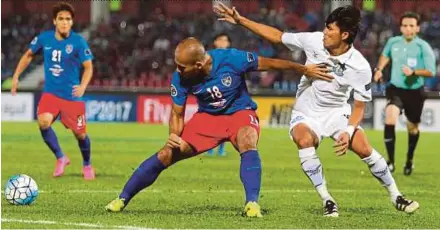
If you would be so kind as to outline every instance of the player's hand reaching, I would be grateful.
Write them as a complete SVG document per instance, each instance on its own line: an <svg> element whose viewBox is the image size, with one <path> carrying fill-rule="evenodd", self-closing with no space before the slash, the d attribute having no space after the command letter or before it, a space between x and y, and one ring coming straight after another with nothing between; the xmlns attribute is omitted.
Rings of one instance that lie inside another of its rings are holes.
<svg viewBox="0 0 440 230"><path fill-rule="evenodd" d="M86 88L82 86L78 85L74 85L73 88L72 95L75 97L82 97L84 95Z"/></svg>
<svg viewBox="0 0 440 230"><path fill-rule="evenodd" d="M167 144L166 145L171 148L174 149L180 148L181 140L181 138L177 135L173 133L171 133L167 141Z"/></svg>
<svg viewBox="0 0 440 230"><path fill-rule="evenodd" d="M335 142L336 143L332 146L335 148L335 152L337 156L341 156L345 154L348 149L349 145L350 137L348 132L343 132L339 137Z"/></svg>
<svg viewBox="0 0 440 230"><path fill-rule="evenodd" d="M226 21L233 24L239 24L240 21L242 17L238 12L235 7L232 7L232 9L220 2L218 2L213 8L214 12L218 14L221 17L217 19L221 21Z"/></svg>
<svg viewBox="0 0 440 230"><path fill-rule="evenodd" d="M405 75L406 76L408 77L413 75L414 73L414 71L412 69L405 65L403 65L402 70L402 71Z"/></svg>
<svg viewBox="0 0 440 230"><path fill-rule="evenodd" d="M304 73L305 76L311 79L318 80L324 80L330 82L335 78L329 74L327 73L329 72L328 65L324 63L319 63L321 64L314 64L306 65L306 70Z"/></svg>
<svg viewBox="0 0 440 230"><path fill-rule="evenodd" d="M18 84L19 83L18 79L13 78L12 81L11 92L13 96L15 96L17 92Z"/></svg>

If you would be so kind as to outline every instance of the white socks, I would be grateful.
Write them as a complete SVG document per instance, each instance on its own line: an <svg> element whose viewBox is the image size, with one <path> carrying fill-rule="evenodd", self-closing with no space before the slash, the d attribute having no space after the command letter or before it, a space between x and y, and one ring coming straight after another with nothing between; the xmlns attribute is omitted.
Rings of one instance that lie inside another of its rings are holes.
<svg viewBox="0 0 440 230"><path fill-rule="evenodd" d="M327 189L325 178L323 172L322 165L319 158L316 153L314 147L308 147L310 148L300 149L299 152L299 156L301 164L303 170L310 180L323 201L329 200L333 200Z"/></svg>
<svg viewBox="0 0 440 230"><path fill-rule="evenodd" d="M385 160L374 148L370 156L362 159L368 166L370 170L370 171L379 181L384 187L386 187L390 195L392 201L395 202L397 196L401 195L400 191L399 191Z"/></svg>

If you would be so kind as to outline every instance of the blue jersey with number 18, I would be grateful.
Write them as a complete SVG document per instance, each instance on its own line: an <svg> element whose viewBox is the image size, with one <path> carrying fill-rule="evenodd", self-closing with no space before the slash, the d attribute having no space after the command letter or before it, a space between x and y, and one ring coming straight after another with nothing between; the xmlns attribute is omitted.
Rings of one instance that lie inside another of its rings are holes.
<svg viewBox="0 0 440 230"><path fill-rule="evenodd" d="M202 82L194 85L189 85L182 80L178 72L174 72L171 83L171 95L174 103L181 106L185 104L188 94L192 94L196 96L199 109L199 112L205 112L211 114L221 115L232 114L238 111L247 109L256 110L258 106L252 100L248 92L244 76L245 72L256 71L258 68L258 57L255 53L243 51L235 49L215 49L208 52L212 59L212 67L210 75L205 77Z"/></svg>
<svg viewBox="0 0 440 230"><path fill-rule="evenodd" d="M41 50L43 54L44 60L45 77L44 92L50 93L63 99L72 101L81 100L81 98L77 98L72 95L73 86L80 84L82 65L85 61L92 60L93 56L89 47L85 39L75 32L71 31L68 37L62 40L57 40L55 36L55 30L43 32L32 40L29 47L34 54Z"/></svg>

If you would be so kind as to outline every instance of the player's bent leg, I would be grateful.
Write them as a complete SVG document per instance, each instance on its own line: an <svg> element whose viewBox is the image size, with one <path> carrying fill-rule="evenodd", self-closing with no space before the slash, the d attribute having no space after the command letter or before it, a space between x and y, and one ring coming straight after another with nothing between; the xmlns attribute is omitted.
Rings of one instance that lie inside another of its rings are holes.
<svg viewBox="0 0 440 230"><path fill-rule="evenodd" d="M130 178L125 185L122 192L119 197L114 200L108 204L105 208L107 211L114 212L119 212L123 210L134 196L142 190L148 187L153 184L158 177L160 173L168 167L177 162L181 160L189 158L196 155L191 147L186 142L182 140L181 147L180 149L172 149L166 146L165 146L159 151L144 161L140 165L134 172Z"/></svg>
<svg viewBox="0 0 440 230"><path fill-rule="evenodd" d="M323 172L323 168L318 155L317 155L315 147L319 145L319 139L316 134L311 129L307 124L303 123L299 123L292 128L290 134L292 139L298 148L299 150L299 155L301 166L303 170L306 175L310 180L321 198L323 202L324 210L324 216L329 217L339 217L337 205L335 201L328 191L325 178Z"/></svg>
<svg viewBox="0 0 440 230"><path fill-rule="evenodd" d="M413 161L414 157L414 152L416 148L419 138L420 134L419 127L419 122L415 122L407 121L408 139L408 146L407 159L404 168L404 175L411 175L412 172L414 167Z"/></svg>
<svg viewBox="0 0 440 230"><path fill-rule="evenodd" d="M83 166L82 170L83 176L85 180L94 180L95 178L95 171L91 164L91 141L88 135L84 132L73 132L74 135L78 142L79 149L80 149L83 160Z"/></svg>
<svg viewBox="0 0 440 230"><path fill-rule="evenodd" d="M395 161L395 144L396 140L395 131L395 125L398 119L400 112L401 111L399 107L393 104L388 104L385 111L385 117L384 138L384 143L386 147L388 155L388 166L389 168L392 173L395 169L394 163Z"/></svg>
<svg viewBox="0 0 440 230"><path fill-rule="evenodd" d="M243 212L243 216L250 217L262 217L261 209L258 203L261 185L261 171L262 173L261 161L257 149L257 145L259 137L258 132L255 127L249 126L244 126L239 129L237 135L235 143L235 147L240 153L241 160L240 167L240 178L242 183L244 187L246 200L245 203L245 207Z"/></svg>
<svg viewBox="0 0 440 230"><path fill-rule="evenodd" d="M365 134L361 129L357 129L353 135L351 142L350 149L354 152L367 164L372 175L379 180L379 181L388 191L392 202L397 210L406 212L411 213L418 209L419 205L416 201L412 201L405 198L403 196L398 189L395 181L389 169L385 160L376 150L372 148Z"/></svg>
<svg viewBox="0 0 440 230"><path fill-rule="evenodd" d="M57 159L56 163L56 167L53 174L54 177L58 177L63 175L65 167L70 164L70 160L66 157L62 151L55 133L51 126L52 123L55 118L51 113L42 113L38 115L38 123L40 130L43 139L46 144L55 155Z"/></svg>

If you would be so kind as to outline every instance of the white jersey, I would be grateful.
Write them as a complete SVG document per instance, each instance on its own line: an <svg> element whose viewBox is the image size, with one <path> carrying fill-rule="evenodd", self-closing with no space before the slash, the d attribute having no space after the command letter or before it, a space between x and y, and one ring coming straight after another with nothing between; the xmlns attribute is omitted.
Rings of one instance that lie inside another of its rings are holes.
<svg viewBox="0 0 440 230"><path fill-rule="evenodd" d="M307 32L305 33L284 33L282 36L282 42L291 50L300 49L304 51L307 57L306 64L328 63L332 70L330 74L334 77L333 81L329 82L321 80L311 80L303 75L298 88L294 109L310 116L330 111L334 108L346 107L351 91L354 90L354 100L367 102L372 100L371 85L372 71L368 62L359 51L352 47L345 53L339 56L331 56L324 47L323 42L324 33L320 32Z"/></svg>

